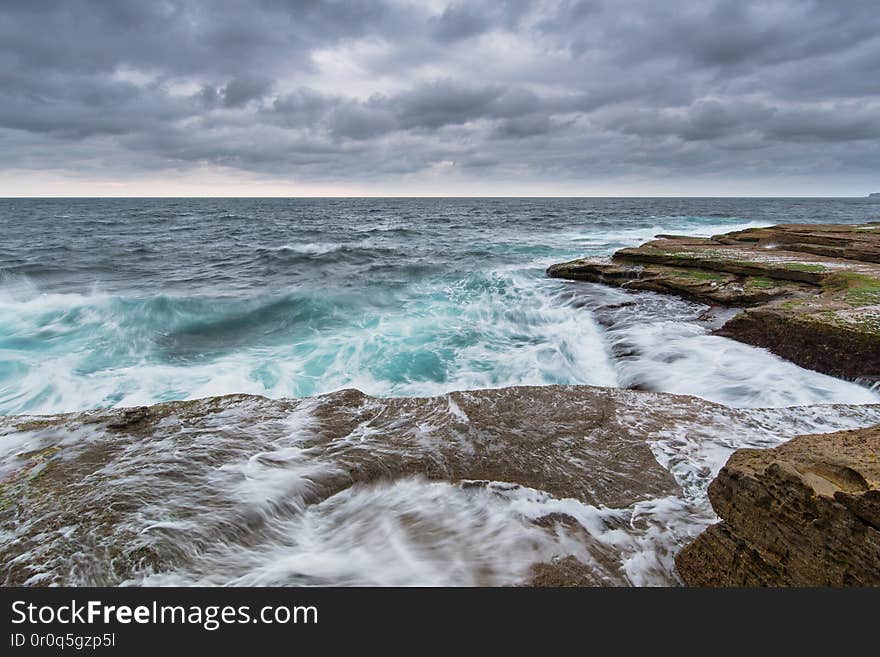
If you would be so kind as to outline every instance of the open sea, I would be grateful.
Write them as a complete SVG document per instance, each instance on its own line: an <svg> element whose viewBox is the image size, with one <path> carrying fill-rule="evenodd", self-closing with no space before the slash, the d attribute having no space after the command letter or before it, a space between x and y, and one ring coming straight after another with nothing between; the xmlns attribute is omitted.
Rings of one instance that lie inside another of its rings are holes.
<svg viewBox="0 0 880 657"><path fill-rule="evenodd" d="M547 279L543 271L549 264L581 256L607 254L666 232L702 235L785 222L863 222L880 218L880 205L860 199L0 199L0 414L63 412L110 406L129 406L239 392L276 397L302 397L349 387L377 396L423 396L461 389L561 383L642 388L695 395L734 406L772 406L815 403L877 401L879 396L856 384L805 371L763 351L710 335L707 327L693 321L704 307L670 298ZM621 297L641 300L632 318L609 328L598 323L591 309Z"/></svg>

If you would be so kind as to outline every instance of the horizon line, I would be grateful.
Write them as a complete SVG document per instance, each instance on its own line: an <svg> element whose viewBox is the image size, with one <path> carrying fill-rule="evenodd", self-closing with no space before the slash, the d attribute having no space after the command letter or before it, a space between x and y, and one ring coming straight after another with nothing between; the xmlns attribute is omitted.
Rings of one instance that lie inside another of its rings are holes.
<svg viewBox="0 0 880 657"><path fill-rule="evenodd" d="M734 199L870 199L874 193L870 193L862 196L850 195L811 195L803 196L781 195L736 195L732 194L716 195L563 195L294 195L289 196L279 195L111 195L0 195L0 200L98 199L276 199L287 200L310 199L721 199L725 198Z"/></svg>

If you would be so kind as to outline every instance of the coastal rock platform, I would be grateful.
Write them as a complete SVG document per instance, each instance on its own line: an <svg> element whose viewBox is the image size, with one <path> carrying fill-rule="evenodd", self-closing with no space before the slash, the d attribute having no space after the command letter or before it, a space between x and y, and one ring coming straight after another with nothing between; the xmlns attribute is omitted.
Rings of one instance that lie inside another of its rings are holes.
<svg viewBox="0 0 880 657"><path fill-rule="evenodd" d="M705 304L744 308L717 331L721 335L764 348L801 366L844 378L880 381L880 222L853 225L821 224L794 224L745 230L704 238L663 235L639 247L618 250L610 259L586 258L551 266L546 273L552 277L601 283L625 288L675 294Z"/></svg>
<svg viewBox="0 0 880 657"><path fill-rule="evenodd" d="M299 400L233 395L131 408L46 416L0 417L0 582L4 585L552 585L677 585L673 556L715 520L704 491L735 446L770 447L798 434L869 426L880 422L880 405L836 405L773 409L734 409L693 397L590 386L538 386L465 391L424 398L375 398L351 389Z"/></svg>
<svg viewBox="0 0 880 657"><path fill-rule="evenodd" d="M550 266L548 276L676 295L709 305L742 308L714 332L720 335L765 348L801 366L837 376L871 382L880 381L880 222L855 225L795 224L745 230L704 238L663 235L639 247L620 249L609 259L582 259ZM677 571L688 586L880 586L880 426L830 434L801 436L773 449L743 449L735 451L708 489L709 500L722 521L709 527L675 556Z"/></svg>

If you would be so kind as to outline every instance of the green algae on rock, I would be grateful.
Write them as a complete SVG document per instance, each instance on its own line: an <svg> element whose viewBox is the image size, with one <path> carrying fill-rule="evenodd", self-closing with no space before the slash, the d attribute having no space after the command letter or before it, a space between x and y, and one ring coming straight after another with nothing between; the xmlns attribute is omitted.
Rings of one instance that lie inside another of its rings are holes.
<svg viewBox="0 0 880 657"><path fill-rule="evenodd" d="M664 236L636 248L619 249L611 259L582 259L551 266L546 273L552 277L607 284L632 289L675 294L701 303L747 308L727 322L717 333L769 350L799 365L836 376L873 381L880 381L880 222L857 225L796 224L744 230L707 238Z"/></svg>

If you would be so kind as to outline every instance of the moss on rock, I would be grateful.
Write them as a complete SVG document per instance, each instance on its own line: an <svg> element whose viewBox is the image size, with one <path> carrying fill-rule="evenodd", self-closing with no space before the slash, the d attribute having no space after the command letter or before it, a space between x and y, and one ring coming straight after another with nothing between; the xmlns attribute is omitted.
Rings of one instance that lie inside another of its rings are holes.
<svg viewBox="0 0 880 657"><path fill-rule="evenodd" d="M665 236L635 248L620 249L610 261L576 261L550 267L548 276L591 281L634 289L673 293L702 303L755 308L727 322L720 334L768 349L803 366L839 376L880 380L880 283L880 230L880 224L848 225L816 225L798 224L740 231L716 236L711 239Z"/></svg>

